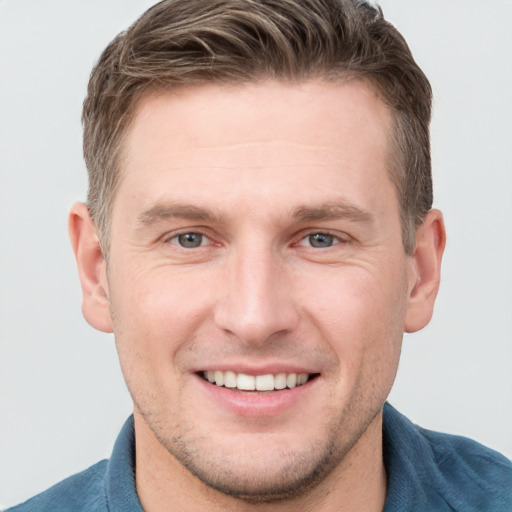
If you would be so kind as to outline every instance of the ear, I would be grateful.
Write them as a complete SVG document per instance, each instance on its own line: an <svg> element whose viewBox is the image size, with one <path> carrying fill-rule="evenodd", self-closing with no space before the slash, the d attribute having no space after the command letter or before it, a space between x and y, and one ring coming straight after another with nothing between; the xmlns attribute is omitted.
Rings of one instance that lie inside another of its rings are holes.
<svg viewBox="0 0 512 512"><path fill-rule="evenodd" d="M446 234L442 215L440 211L434 209L429 211L423 222L416 230L416 242L414 251L412 255L411 268L409 280L409 290L405 323L405 332L416 332L428 324L432 316L434 304L440 284L440 272L441 262L446 242Z"/></svg>
<svg viewBox="0 0 512 512"><path fill-rule="evenodd" d="M88 207L82 203L76 203L71 209L69 216L69 233L77 264L82 290L82 312L87 322L96 329L105 332L113 332L108 293L108 285L106 271L106 263L101 248L95 225L90 217Z"/></svg>

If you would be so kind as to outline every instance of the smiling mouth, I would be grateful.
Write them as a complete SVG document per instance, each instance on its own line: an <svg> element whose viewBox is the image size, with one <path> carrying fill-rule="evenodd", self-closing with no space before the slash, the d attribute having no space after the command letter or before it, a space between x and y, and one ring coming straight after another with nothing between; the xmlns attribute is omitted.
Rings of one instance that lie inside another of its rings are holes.
<svg viewBox="0 0 512 512"><path fill-rule="evenodd" d="M320 374L298 373L287 373L256 375L257 376L229 371L203 371L198 374L205 380L216 386L230 388L234 390L247 391L272 391L288 389L292 389L303 385L307 382L318 376Z"/></svg>

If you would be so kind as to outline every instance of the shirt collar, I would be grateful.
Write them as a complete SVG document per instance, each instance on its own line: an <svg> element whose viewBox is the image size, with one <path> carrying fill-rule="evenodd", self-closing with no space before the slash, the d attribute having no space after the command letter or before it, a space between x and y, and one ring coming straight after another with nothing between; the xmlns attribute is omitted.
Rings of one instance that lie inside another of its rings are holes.
<svg viewBox="0 0 512 512"><path fill-rule="evenodd" d="M113 511L121 510L128 512L144 512L137 494L135 482L135 437L133 415L127 419L115 443L111 457L108 463L106 474L106 489L107 501L109 509Z"/></svg>

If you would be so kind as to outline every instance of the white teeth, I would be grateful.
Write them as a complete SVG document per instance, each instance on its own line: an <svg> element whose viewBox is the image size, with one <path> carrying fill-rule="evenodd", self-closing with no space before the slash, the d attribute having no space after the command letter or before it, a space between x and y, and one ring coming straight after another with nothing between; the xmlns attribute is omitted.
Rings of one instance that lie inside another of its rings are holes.
<svg viewBox="0 0 512 512"><path fill-rule="evenodd" d="M292 388L296 387L297 383L297 374L293 373L287 375L287 386L288 388Z"/></svg>
<svg viewBox="0 0 512 512"><path fill-rule="evenodd" d="M215 382L217 386L223 386L224 382L224 372L220 371L216 371L214 372Z"/></svg>
<svg viewBox="0 0 512 512"><path fill-rule="evenodd" d="M224 374L224 383L225 387L232 388L238 387L237 386L237 377L235 373L231 371L226 371Z"/></svg>
<svg viewBox="0 0 512 512"><path fill-rule="evenodd" d="M285 373L279 373L281 374L277 374L274 378L274 388L278 390L283 389L285 389L287 385L287 378Z"/></svg>
<svg viewBox="0 0 512 512"><path fill-rule="evenodd" d="M256 382L256 390L261 391L270 391L274 389L274 376L270 374L266 374L268 375L262 375L256 376L255 380Z"/></svg>
<svg viewBox="0 0 512 512"><path fill-rule="evenodd" d="M217 370L203 372L205 379L218 386L224 386L228 388L235 388L245 391L264 391L281 390L287 388L291 389L305 384L309 380L310 374L306 373L288 373L280 373L275 375L269 374L254 376L241 373L236 373L232 371L221 371Z"/></svg>
<svg viewBox="0 0 512 512"><path fill-rule="evenodd" d="M241 373L237 375L237 388L241 390L255 390L255 377L253 376L247 375Z"/></svg>
<svg viewBox="0 0 512 512"><path fill-rule="evenodd" d="M306 383L308 379L308 374L304 373L302 373L297 376L297 387Z"/></svg>

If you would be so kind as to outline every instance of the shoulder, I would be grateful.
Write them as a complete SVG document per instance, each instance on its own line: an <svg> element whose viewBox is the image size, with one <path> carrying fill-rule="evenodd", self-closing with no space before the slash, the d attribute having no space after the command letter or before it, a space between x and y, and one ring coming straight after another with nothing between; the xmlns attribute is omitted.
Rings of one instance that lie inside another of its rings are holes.
<svg viewBox="0 0 512 512"><path fill-rule="evenodd" d="M143 512L137 494L135 484L135 446L133 416L130 416L119 433L109 460L103 460L84 471L66 479L40 494L17 506L11 508L4 512L106 512L110 510L119 510L137 512Z"/></svg>
<svg viewBox="0 0 512 512"><path fill-rule="evenodd" d="M103 460L83 471L67 478L54 486L23 503L8 509L5 512L94 512L107 511L105 485L105 475L108 463L108 460Z"/></svg>
<svg viewBox="0 0 512 512"><path fill-rule="evenodd" d="M512 462L501 454L468 438L431 431L418 427L418 433L430 444L435 469L439 476L439 480L444 483L446 492L450 491L461 499L470 496L475 510L488 510L489 503L495 503L495 510L512 510Z"/></svg>
<svg viewBox="0 0 512 512"><path fill-rule="evenodd" d="M423 510L417 507L418 503L422 503L425 511L425 506L435 505L435 510L512 512L512 462L499 453L468 438L431 431L415 425L386 403L384 411L384 450L388 475L388 493L390 497L389 503L407 503L410 510ZM385 510L403 510L408 509L390 507Z"/></svg>

